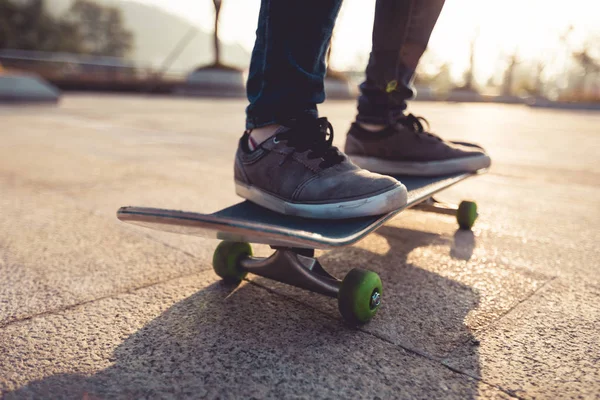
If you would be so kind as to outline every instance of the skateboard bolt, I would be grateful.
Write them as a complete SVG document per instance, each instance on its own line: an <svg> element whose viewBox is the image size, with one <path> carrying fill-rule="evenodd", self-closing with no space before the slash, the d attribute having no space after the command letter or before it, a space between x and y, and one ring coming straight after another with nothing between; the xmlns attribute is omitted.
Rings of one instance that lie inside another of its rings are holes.
<svg viewBox="0 0 600 400"><path fill-rule="evenodd" d="M375 290L372 295L371 297L370 304L370 308L373 309L377 307L381 304L381 296L379 292Z"/></svg>

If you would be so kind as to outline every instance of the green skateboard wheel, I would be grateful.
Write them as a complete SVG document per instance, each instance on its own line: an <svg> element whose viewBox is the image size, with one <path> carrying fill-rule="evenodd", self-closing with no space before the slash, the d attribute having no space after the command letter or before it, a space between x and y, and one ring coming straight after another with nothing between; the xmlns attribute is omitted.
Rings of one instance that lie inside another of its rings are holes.
<svg viewBox="0 0 600 400"><path fill-rule="evenodd" d="M216 247L213 257L213 268L216 274L226 282L231 283L239 283L248 273L241 268L240 262L241 258L252 256L252 249L249 243L241 242L233 242L223 241Z"/></svg>
<svg viewBox="0 0 600 400"><path fill-rule="evenodd" d="M380 277L374 272L356 268L350 271L343 279L338 295L338 304L339 310L342 316L349 324L356 325L364 324L373 318L377 312L381 304L382 288L382 283Z"/></svg>
<svg viewBox="0 0 600 400"><path fill-rule="evenodd" d="M473 226L478 216L477 209L477 203L470 201L462 201L459 206L457 212L456 217L460 228L463 229L470 230Z"/></svg>

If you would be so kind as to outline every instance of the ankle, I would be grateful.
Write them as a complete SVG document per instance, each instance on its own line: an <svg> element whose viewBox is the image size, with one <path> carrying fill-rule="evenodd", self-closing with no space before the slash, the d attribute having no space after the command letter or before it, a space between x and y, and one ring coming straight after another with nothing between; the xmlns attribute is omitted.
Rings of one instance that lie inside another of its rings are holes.
<svg viewBox="0 0 600 400"><path fill-rule="evenodd" d="M357 122L358 125L365 130L372 132L378 132L386 128L386 125L382 124L370 124L359 122Z"/></svg>
<svg viewBox="0 0 600 400"><path fill-rule="evenodd" d="M275 124L265 126L261 127L250 130L248 146L251 151L254 150L271 137L279 131L282 126L283 125Z"/></svg>

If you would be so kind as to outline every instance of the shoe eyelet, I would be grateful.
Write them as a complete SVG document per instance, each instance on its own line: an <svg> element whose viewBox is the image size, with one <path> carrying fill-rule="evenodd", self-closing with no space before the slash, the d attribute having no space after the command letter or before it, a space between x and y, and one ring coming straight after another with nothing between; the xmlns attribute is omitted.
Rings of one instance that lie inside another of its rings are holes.
<svg viewBox="0 0 600 400"><path fill-rule="evenodd" d="M272 141L273 141L274 145L275 144L281 143L280 142L275 136Z"/></svg>

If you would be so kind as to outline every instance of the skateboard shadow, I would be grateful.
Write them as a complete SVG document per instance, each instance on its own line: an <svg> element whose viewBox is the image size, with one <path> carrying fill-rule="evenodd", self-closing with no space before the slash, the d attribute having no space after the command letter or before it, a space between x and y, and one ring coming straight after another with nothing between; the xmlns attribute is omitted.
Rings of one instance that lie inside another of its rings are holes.
<svg viewBox="0 0 600 400"><path fill-rule="evenodd" d="M410 252L421 247L450 246L450 240L434 234L386 226L377 231L389 245L389 252L378 254L356 247L329 252L321 259L328 270L341 276L351 267L358 266L374 269L383 277L386 291L385 307L375 320L363 329L377 334L382 340L347 327L337 315L335 300L286 287L284 294L301 301L283 298L263 288L265 279L258 279L258 285L246 282L236 288L217 282L176 303L118 345L112 355L113 364L89 377L84 374L59 374L35 381L5 395L5 399L44 398L102 399L109 398L283 398L291 397L356 398L368 394L386 397L444 397L438 387L454 387L457 378L462 380L460 398L476 398L478 393L477 382L448 371L440 361L457 347L473 339L464 322L465 316L477 306L479 297L473 289L411 263ZM469 365L478 365L478 354L475 348ZM425 356L404 352L400 347L412 349ZM280 293L282 285L272 290ZM110 342L98 345L112 347ZM432 369L429 376L422 375Z"/></svg>
<svg viewBox="0 0 600 400"><path fill-rule="evenodd" d="M458 229L453 236L453 241L451 247L450 255L452 258L457 259L468 261L472 256L476 245L474 233L470 230L464 230Z"/></svg>
<svg viewBox="0 0 600 400"><path fill-rule="evenodd" d="M469 313L479 306L479 295L476 290L451 278L464 272L463 267L472 254L475 247L473 232L457 230L452 239L433 233L387 225L376 232L385 242L386 246L368 243L364 246L335 250L322 256L322 262L334 276L342 277L350 268L365 268L373 270L380 275L384 286L384 307L375 320L365 328L399 345L438 360L443 360L458 346L475 341L473 335L464 322ZM475 352L472 365L478 365Z"/></svg>

